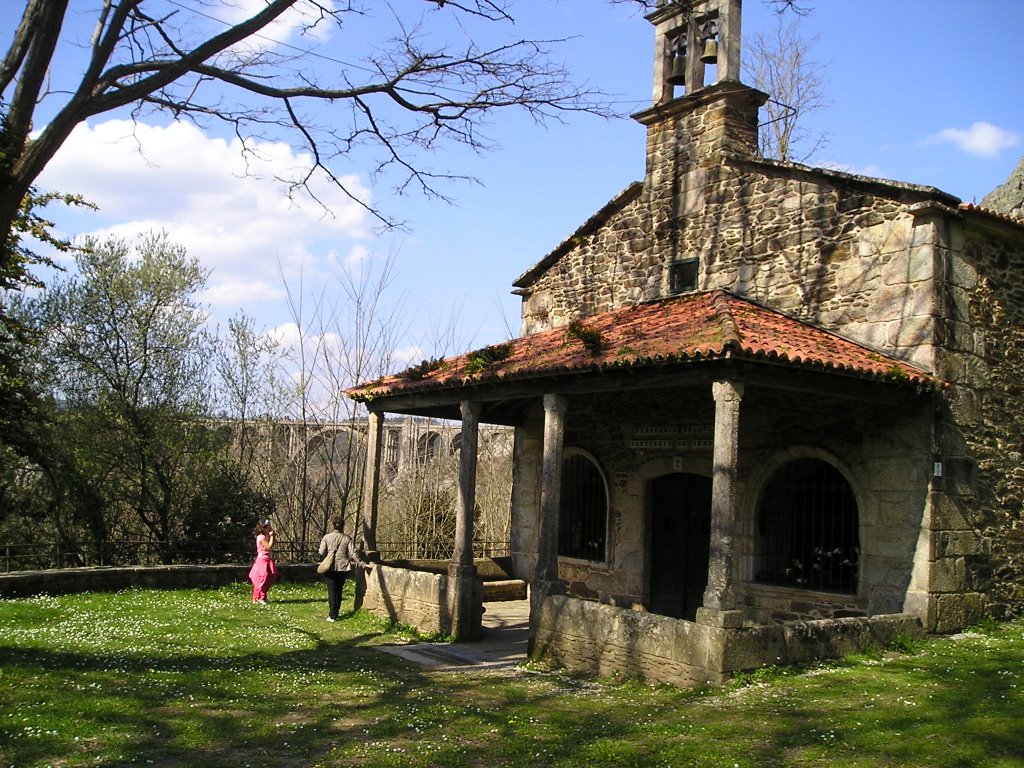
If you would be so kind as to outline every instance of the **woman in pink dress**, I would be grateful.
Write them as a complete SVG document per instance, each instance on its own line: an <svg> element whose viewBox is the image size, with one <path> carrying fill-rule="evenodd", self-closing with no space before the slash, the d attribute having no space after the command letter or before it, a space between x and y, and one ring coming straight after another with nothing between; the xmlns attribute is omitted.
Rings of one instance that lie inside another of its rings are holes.
<svg viewBox="0 0 1024 768"><path fill-rule="evenodd" d="M253 603L268 604L268 592L277 579L278 572L272 556L272 551L274 544L274 533L269 519L265 519L257 525L254 531L256 538L256 559L249 573L249 579L253 585Z"/></svg>

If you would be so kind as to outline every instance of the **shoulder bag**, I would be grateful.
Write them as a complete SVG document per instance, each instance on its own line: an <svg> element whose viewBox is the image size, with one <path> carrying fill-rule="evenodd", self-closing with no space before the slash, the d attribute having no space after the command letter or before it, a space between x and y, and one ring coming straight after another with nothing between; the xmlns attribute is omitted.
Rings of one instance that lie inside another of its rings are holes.
<svg viewBox="0 0 1024 768"><path fill-rule="evenodd" d="M317 567L317 573L323 574L333 569L336 552L336 550L330 550Z"/></svg>

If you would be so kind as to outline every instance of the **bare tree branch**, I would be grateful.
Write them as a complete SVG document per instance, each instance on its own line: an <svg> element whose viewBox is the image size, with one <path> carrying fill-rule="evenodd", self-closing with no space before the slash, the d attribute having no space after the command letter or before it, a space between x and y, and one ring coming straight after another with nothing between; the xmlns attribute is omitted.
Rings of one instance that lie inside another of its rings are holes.
<svg viewBox="0 0 1024 768"><path fill-rule="evenodd" d="M405 23L410 11L384 5L387 15L373 22L398 29L373 47L355 35L354 43L369 51L364 57L341 60L332 55L354 34L348 30L357 20L362 31L374 7L359 7L354 0L265 0L248 18L233 19L239 5L231 0L101 0L80 79L62 91L43 90L50 67L66 46L76 45L69 32L62 32L69 0L24 0L24 13L0 67L0 234L9 231L20 200L74 129L86 119L127 107L136 119L150 109L204 125L217 121L227 124L246 148L257 140L288 140L316 159L309 174L291 184L290 191L311 190L313 177L321 174L389 227L398 223L348 188L336 166L357 152L376 152L376 173L394 176L394 188L445 198L440 182L464 178L456 173L434 171L424 164L424 155L445 143L462 144L480 152L490 147L481 131L490 112L511 108L523 110L540 124L569 112L612 115L604 94L574 85L568 72L548 55L560 40L516 39L488 47L471 40L459 48L432 42L431 24L451 25L454 20L507 24L514 19L505 0L433 0ZM286 35L283 24L298 34L299 47L277 39Z"/></svg>
<svg viewBox="0 0 1024 768"><path fill-rule="evenodd" d="M813 133L806 128L806 117L828 105L824 82L820 74L822 65L808 57L818 38L805 39L800 36L797 20L784 23L781 19L772 33L755 35L748 46L744 67L745 73L753 86L769 94L770 98L764 108L767 119L759 127L760 152L763 156L784 161L808 162L827 143L829 135L825 132Z"/></svg>
<svg viewBox="0 0 1024 768"><path fill-rule="evenodd" d="M801 0L770 0L770 5L774 7L775 12L779 14L783 14L787 12L791 12L801 16L813 13L813 6Z"/></svg>

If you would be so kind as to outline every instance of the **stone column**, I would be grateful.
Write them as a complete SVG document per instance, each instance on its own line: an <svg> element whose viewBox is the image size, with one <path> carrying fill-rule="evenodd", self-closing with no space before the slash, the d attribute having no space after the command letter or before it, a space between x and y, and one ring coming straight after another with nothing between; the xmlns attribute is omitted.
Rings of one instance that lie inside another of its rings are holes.
<svg viewBox="0 0 1024 768"><path fill-rule="evenodd" d="M717 81L724 81L739 82L741 74L741 5L740 0L719 0L718 4L719 36L719 51Z"/></svg>
<svg viewBox="0 0 1024 768"><path fill-rule="evenodd" d="M378 510L381 453L384 415L379 412L372 411L367 414L366 460L362 498L360 526L362 530L361 534L365 547L365 553L368 559L375 562L379 560L376 541L376 529ZM355 591L353 609L357 610L362 607L366 591L366 573L360 568L355 568L353 576ZM353 537L358 547L359 532L355 532Z"/></svg>
<svg viewBox="0 0 1024 768"><path fill-rule="evenodd" d="M736 484L738 449L739 409L743 393L743 383L728 381L713 382L712 388L715 405L710 552L707 587L704 594L703 605L697 612L697 622L722 627L741 626L741 613L735 609L732 585L734 557L733 546L736 521Z"/></svg>
<svg viewBox="0 0 1024 768"><path fill-rule="evenodd" d="M378 511L381 453L384 417L381 412L370 411L367 418L366 460L362 498L362 537L368 552L375 552L377 548L375 535Z"/></svg>
<svg viewBox="0 0 1024 768"><path fill-rule="evenodd" d="M530 585L530 621L529 650L531 654L536 642L541 607L547 595L558 594L562 591L559 581L557 565L565 416L567 405L565 398L559 395L550 394L544 396L544 427L540 516L538 528L538 558L535 573Z"/></svg>
<svg viewBox="0 0 1024 768"><path fill-rule="evenodd" d="M476 475L478 456L478 430L481 404L463 400L461 404L462 421L456 517L456 529L453 556L448 569L448 606L451 619L451 634L458 641L479 639L481 627L480 614L475 597L476 576L472 549Z"/></svg>

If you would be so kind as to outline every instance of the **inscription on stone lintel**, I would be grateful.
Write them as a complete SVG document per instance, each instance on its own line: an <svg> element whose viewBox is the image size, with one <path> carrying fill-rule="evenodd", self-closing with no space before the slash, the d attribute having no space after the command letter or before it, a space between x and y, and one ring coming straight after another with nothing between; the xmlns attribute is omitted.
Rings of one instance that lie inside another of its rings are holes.
<svg viewBox="0 0 1024 768"><path fill-rule="evenodd" d="M634 436L640 437L645 436L668 435L691 434L711 434L713 426L702 424L670 425L659 424L657 425L640 425L635 427L633 431Z"/></svg>
<svg viewBox="0 0 1024 768"><path fill-rule="evenodd" d="M646 424L634 426L633 436L629 443L629 447L634 450L711 450L713 446L713 426L709 424Z"/></svg>
<svg viewBox="0 0 1024 768"><path fill-rule="evenodd" d="M645 450L668 449L678 450L689 449L711 449L713 445L713 440L709 438L695 438L693 439L634 439L630 441L630 448L636 450Z"/></svg>

